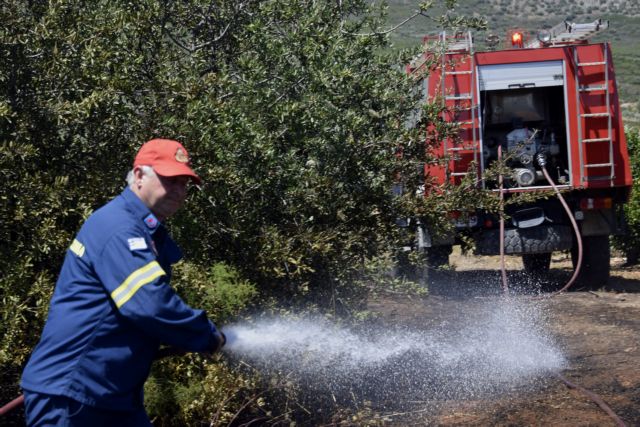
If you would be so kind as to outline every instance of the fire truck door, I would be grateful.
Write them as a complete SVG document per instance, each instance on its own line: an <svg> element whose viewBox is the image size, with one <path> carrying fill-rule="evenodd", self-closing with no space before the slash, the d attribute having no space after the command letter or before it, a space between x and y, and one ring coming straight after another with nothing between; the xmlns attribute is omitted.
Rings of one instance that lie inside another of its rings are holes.
<svg viewBox="0 0 640 427"><path fill-rule="evenodd" d="M506 64L485 65L478 67L480 91L485 91L537 87L562 86L564 82L563 61L542 61L540 62L533 62Z"/></svg>

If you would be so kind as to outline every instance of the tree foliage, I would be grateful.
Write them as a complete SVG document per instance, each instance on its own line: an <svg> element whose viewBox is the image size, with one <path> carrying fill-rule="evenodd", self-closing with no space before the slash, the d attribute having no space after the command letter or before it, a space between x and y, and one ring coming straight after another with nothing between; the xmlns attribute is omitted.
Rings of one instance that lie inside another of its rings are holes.
<svg viewBox="0 0 640 427"><path fill-rule="evenodd" d="M615 245L626 253L628 263L637 263L640 256L640 194L638 194L638 190L640 183L640 129L627 128L625 132L631 165L631 172L633 179L633 185L631 195L628 202L624 207L624 211L627 224L626 234L622 236L615 236L613 240Z"/></svg>
<svg viewBox="0 0 640 427"><path fill-rule="evenodd" d="M157 0L125 1L54 0L47 2L8 0L0 7L0 51L0 172L5 183L0 191L0 257L2 312L0 359L3 384L14 384L44 321L49 297L65 250L84 218L120 191L136 150L144 141L154 137L177 138L186 144L205 185L192 193L186 209L169 225L191 260L177 276L179 290L189 302L206 306L221 322L241 311L256 294L249 280L263 291L291 295L348 289L349 279L362 272L365 261L394 247L400 238L394 219L418 214L439 221L438 205L415 196L420 181L418 170L427 160L425 126L410 128L405 124L418 99L401 65L409 61L411 53L389 54L382 11L369 9L365 0L345 0L334 2L263 0L166 2ZM439 110L425 106L421 121L432 121L441 136L453 131L437 120ZM194 374L184 366L169 365L178 383ZM390 189L400 175L407 189L403 197L393 198ZM189 423L204 413L191 411Z"/></svg>

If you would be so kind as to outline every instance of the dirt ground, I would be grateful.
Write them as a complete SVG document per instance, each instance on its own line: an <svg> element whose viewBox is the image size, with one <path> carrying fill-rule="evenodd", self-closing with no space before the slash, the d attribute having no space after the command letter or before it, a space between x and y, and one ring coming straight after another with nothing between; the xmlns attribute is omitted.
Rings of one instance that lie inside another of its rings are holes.
<svg viewBox="0 0 640 427"><path fill-rule="evenodd" d="M640 426L640 266L625 266L623 258L613 257L610 283L606 288L596 291L573 290L549 299L545 302L554 339L559 343L568 360L568 367L562 373L568 380L600 396L628 426ZM569 388L557 378L551 377L537 388L511 392L508 396L441 403L436 413L416 405L415 409L389 415L386 419L391 425L502 426L616 426L615 422L592 400L577 390ZM414 324L434 317L446 319L450 314L473 309L474 300L496 297L501 291L500 266L499 257L485 257L465 256L455 249L450 259L452 270L440 273L429 290L429 294L419 299L393 295L381 296L370 304L370 309L380 313L387 322L398 324ZM553 254L550 277L544 287L559 287L569 279L572 273L570 258L564 254ZM519 257L508 257L506 263L510 284L527 282L520 272L522 265ZM531 284L519 298L529 298L540 290Z"/></svg>

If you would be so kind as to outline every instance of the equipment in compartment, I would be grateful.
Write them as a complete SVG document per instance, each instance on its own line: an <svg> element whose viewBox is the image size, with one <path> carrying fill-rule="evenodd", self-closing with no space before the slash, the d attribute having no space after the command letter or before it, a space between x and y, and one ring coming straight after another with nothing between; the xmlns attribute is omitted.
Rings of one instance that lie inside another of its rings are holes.
<svg viewBox="0 0 640 427"><path fill-rule="evenodd" d="M537 155L543 155L547 162L547 166L556 184L569 184L568 158L566 138L566 124L564 110L564 98L562 86L551 87L484 91L481 96L483 124L482 140L483 144L482 154L484 168L489 167L497 158L497 148L501 145L503 158L512 171L505 183L508 188L517 188L548 185L545 179L537 159Z"/></svg>

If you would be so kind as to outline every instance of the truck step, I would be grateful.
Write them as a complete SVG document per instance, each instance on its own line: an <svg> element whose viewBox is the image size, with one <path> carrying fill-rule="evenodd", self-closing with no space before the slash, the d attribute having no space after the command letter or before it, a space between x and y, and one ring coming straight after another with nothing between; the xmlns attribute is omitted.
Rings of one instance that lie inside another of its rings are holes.
<svg viewBox="0 0 640 427"><path fill-rule="evenodd" d="M598 86L581 86L580 89L581 93L582 92L603 91L607 89L606 85L602 85Z"/></svg>
<svg viewBox="0 0 640 427"><path fill-rule="evenodd" d="M470 55L470 50L468 46L468 45L461 43L458 44L452 44L449 46L449 50L445 51L446 56L447 55L456 55L465 54Z"/></svg>
<svg viewBox="0 0 640 427"><path fill-rule="evenodd" d="M611 167L612 165L612 163L600 163L598 164L585 164L584 166L587 168L592 168L607 167Z"/></svg>
<svg viewBox="0 0 640 427"><path fill-rule="evenodd" d="M609 137L605 137L607 138L601 138L583 139L582 142L585 143L589 143L600 142L611 141L611 138Z"/></svg>
<svg viewBox="0 0 640 427"><path fill-rule="evenodd" d="M464 176L468 175L468 172L455 172L450 174L452 175L450 176L456 177L460 176Z"/></svg>
<svg viewBox="0 0 640 427"><path fill-rule="evenodd" d="M606 117L610 116L610 113L586 113L579 116L584 117Z"/></svg>
<svg viewBox="0 0 640 427"><path fill-rule="evenodd" d="M445 72L445 75L459 75L472 74L472 71L470 70L466 71L457 71Z"/></svg>
<svg viewBox="0 0 640 427"><path fill-rule="evenodd" d="M444 98L447 100L471 100L472 98L473 97L469 94L461 94L457 95L449 95Z"/></svg>
<svg viewBox="0 0 640 427"><path fill-rule="evenodd" d="M587 176L583 178L586 181L609 181L614 179L616 177L612 175L599 175L597 176Z"/></svg>
<svg viewBox="0 0 640 427"><path fill-rule="evenodd" d="M461 107L457 107L456 110L459 111L470 111L476 109L478 109L479 106L477 105L473 105L471 106Z"/></svg>
<svg viewBox="0 0 640 427"><path fill-rule="evenodd" d="M600 61L602 62L590 62L580 63L576 64L580 67L597 66L605 65L608 64L604 61Z"/></svg>
<svg viewBox="0 0 640 427"><path fill-rule="evenodd" d="M461 151L465 151L476 152L477 150L476 148L472 147L451 147L446 150L448 151L457 152Z"/></svg>

